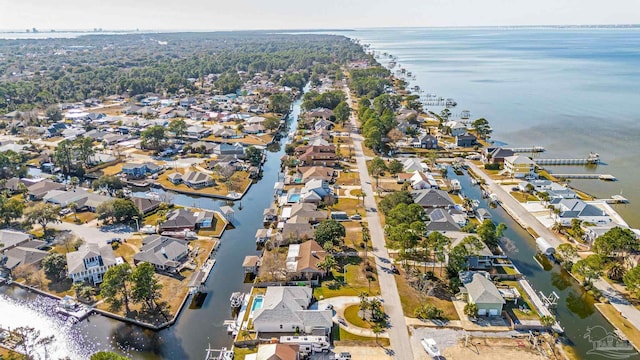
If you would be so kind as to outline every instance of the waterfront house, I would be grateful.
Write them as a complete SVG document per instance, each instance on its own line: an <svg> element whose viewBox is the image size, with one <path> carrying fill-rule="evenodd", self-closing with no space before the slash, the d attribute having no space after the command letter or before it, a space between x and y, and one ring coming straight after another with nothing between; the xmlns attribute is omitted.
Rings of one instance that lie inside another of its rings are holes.
<svg viewBox="0 0 640 360"><path fill-rule="evenodd" d="M461 272L459 277L462 282L464 287L460 289L466 296L467 303L475 303L478 308L478 316L501 316L503 306L506 302L493 282L487 277L489 277L488 273L484 272L466 271L468 272Z"/></svg>
<svg viewBox="0 0 640 360"><path fill-rule="evenodd" d="M555 198L559 198L572 199L579 198L576 192L564 186L554 182L548 180L540 179L535 180L525 181L518 183L518 189L521 191L526 192L530 189L529 185L532 186L534 191L541 193L547 193L550 199Z"/></svg>
<svg viewBox="0 0 640 360"><path fill-rule="evenodd" d="M552 218L563 226L571 226L572 219L577 219L581 221L595 224L599 226L605 226L613 221L606 211L592 203L588 203L579 199L574 199L554 198L549 202L558 212L552 213Z"/></svg>
<svg viewBox="0 0 640 360"><path fill-rule="evenodd" d="M297 147L295 151L302 166L323 166L334 167L338 161L338 159L335 153L336 149L334 145L327 146L303 146Z"/></svg>
<svg viewBox="0 0 640 360"><path fill-rule="evenodd" d="M254 311L253 322L254 330L260 333L303 333L308 334L321 332L325 335L329 334L333 325L331 310L308 310L312 300L312 288L304 286L280 286L276 287L267 287L263 300L262 307Z"/></svg>
<svg viewBox="0 0 640 360"><path fill-rule="evenodd" d="M26 233L10 230L2 229L0 232L0 253L6 250L9 250L15 247L20 246L28 242L32 239L31 235Z"/></svg>
<svg viewBox="0 0 640 360"><path fill-rule="evenodd" d="M28 190L27 195L28 193L29 200L34 201L41 200L49 191L56 190L65 190L65 185L48 180L43 180L38 182L37 182L32 185L28 186Z"/></svg>
<svg viewBox="0 0 640 360"><path fill-rule="evenodd" d="M327 119L320 119L315 122L313 126L313 130L317 131L326 130L330 130L334 128L335 127L335 123Z"/></svg>
<svg viewBox="0 0 640 360"><path fill-rule="evenodd" d="M257 245L258 244L263 244L268 241L271 237L271 231L272 229L259 228L256 232L255 237Z"/></svg>
<svg viewBox="0 0 640 360"><path fill-rule="evenodd" d="M146 262L152 264L157 271L176 272L189 253L188 245L186 240L178 239L170 237L158 235L151 235L143 238L142 245L139 252L134 255L133 260L136 265L141 262Z"/></svg>
<svg viewBox="0 0 640 360"><path fill-rule="evenodd" d="M427 189L423 190L415 190L411 192L413 198L415 203L420 205L424 208L442 208L446 209L453 208L455 204L446 192L442 190L436 189Z"/></svg>
<svg viewBox="0 0 640 360"><path fill-rule="evenodd" d="M500 147L490 147L484 150L484 154L485 162L500 164L503 163L505 158L515 155L515 153L511 150Z"/></svg>
<svg viewBox="0 0 640 360"><path fill-rule="evenodd" d="M465 147L463 148L472 147L476 145L477 145L477 138L473 135L469 133L464 133L466 134L459 135L455 137L456 141L456 145L459 147Z"/></svg>
<svg viewBox="0 0 640 360"><path fill-rule="evenodd" d="M322 210L318 210L316 204L308 203L298 203L291 206L287 218L291 218L295 216L306 219L310 223L314 224L322 221L327 219L328 215L326 211ZM284 215L284 209L283 212Z"/></svg>
<svg viewBox="0 0 640 360"><path fill-rule="evenodd" d="M299 244L290 244L289 247L286 259L286 268L289 277L293 279L302 278L308 281L317 280L325 275L325 271L318 268L318 264L323 262L327 253L315 240L310 240Z"/></svg>
<svg viewBox="0 0 640 360"><path fill-rule="evenodd" d="M95 212L98 206L104 202L112 200L113 198L86 191L88 189L77 188L73 191L59 190L51 190L41 199L45 202L65 207L72 203L76 203L76 211L88 211Z"/></svg>
<svg viewBox="0 0 640 360"><path fill-rule="evenodd" d="M450 135L454 137L457 137L463 135L467 133L467 127L464 123L456 121L449 121L444 125L450 129Z"/></svg>
<svg viewBox="0 0 640 360"><path fill-rule="evenodd" d="M403 163L403 168L406 173L412 173L418 171L428 171L428 166L424 163L418 158L407 158Z"/></svg>
<svg viewBox="0 0 640 360"><path fill-rule="evenodd" d="M187 210L181 209L178 209L167 212L167 220L160 225L160 231L180 231L187 230L192 231L196 229L197 217L191 212Z"/></svg>
<svg viewBox="0 0 640 360"><path fill-rule="evenodd" d="M144 197L133 196L130 199L142 214L146 215L154 211L159 207L162 202L157 200L151 199Z"/></svg>
<svg viewBox="0 0 640 360"><path fill-rule="evenodd" d="M259 344L257 353L252 354L248 354L245 356L245 360L297 360L302 359L300 353L300 346L293 344L287 344L274 343L270 344Z"/></svg>
<svg viewBox="0 0 640 360"><path fill-rule="evenodd" d="M537 177L535 170L536 163L527 157L520 155L515 155L504 158L504 171L514 178L524 178Z"/></svg>
<svg viewBox="0 0 640 360"><path fill-rule="evenodd" d="M289 221L283 224L281 232L276 235L278 239L278 243L282 244L293 243L314 238L314 231L310 223L306 222L293 222Z"/></svg>
<svg viewBox="0 0 640 360"><path fill-rule="evenodd" d="M220 156L235 156L239 158L244 158L244 153L245 153L243 145L239 143L235 143L231 144L227 143L223 143L221 144L217 144L214 148L213 153Z"/></svg>
<svg viewBox="0 0 640 360"><path fill-rule="evenodd" d="M198 189L214 185L214 179L209 175L199 171L193 171L189 170L181 177L182 183L192 188Z"/></svg>
<svg viewBox="0 0 640 360"><path fill-rule="evenodd" d="M416 171L410 179L411 185L414 190L429 189L438 189L439 187L437 183L432 174L420 171Z"/></svg>
<svg viewBox="0 0 640 360"><path fill-rule="evenodd" d="M36 240L32 240L8 250L0 252L0 266L10 271L21 265L29 266L30 265L39 265L40 263L49 253L40 249L46 246L45 242Z"/></svg>
<svg viewBox="0 0 640 360"><path fill-rule="evenodd" d="M426 231L429 232L438 231L436 232L456 231L460 231L460 225L455 221L451 215L451 209L433 208L425 212L429 219L426 223Z"/></svg>
<svg viewBox="0 0 640 360"><path fill-rule="evenodd" d="M102 278L105 272L111 267L116 266L116 259L111 245L100 245L93 243L82 245L77 251L66 253L67 260L68 276L75 282L83 282L88 281L94 284L98 284L102 282Z"/></svg>
<svg viewBox="0 0 640 360"><path fill-rule="evenodd" d="M335 174L335 170L331 168L322 166L312 166L310 167L298 167L295 174L294 183L307 183L308 181L317 179L329 182L333 181Z"/></svg>
<svg viewBox="0 0 640 360"><path fill-rule="evenodd" d="M154 163L148 162L143 163L127 163L123 165L122 169L122 173L127 175L130 178L142 178L148 175L153 174L159 173L163 167Z"/></svg>
<svg viewBox="0 0 640 360"><path fill-rule="evenodd" d="M306 182L304 187L300 192L302 202L318 202L317 199L322 200L329 196L334 196L333 192L328 183L329 182L319 179L313 179ZM305 195L310 193L314 193L318 196L314 198L305 199L307 198Z"/></svg>

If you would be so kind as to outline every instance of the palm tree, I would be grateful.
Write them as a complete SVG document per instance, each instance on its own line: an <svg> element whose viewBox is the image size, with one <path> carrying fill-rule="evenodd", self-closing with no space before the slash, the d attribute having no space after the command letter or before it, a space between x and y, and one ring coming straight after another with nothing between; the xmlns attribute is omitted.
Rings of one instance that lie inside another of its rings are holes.
<svg viewBox="0 0 640 360"><path fill-rule="evenodd" d="M74 213L74 217L75 221L78 221L77 215L77 211L78 205L76 202L72 202L68 204L68 208Z"/></svg>
<svg viewBox="0 0 640 360"><path fill-rule="evenodd" d="M383 326L378 323L376 323L372 328L373 333L375 334L376 344L378 344L378 337L384 330Z"/></svg>
<svg viewBox="0 0 640 360"><path fill-rule="evenodd" d="M371 305L371 304L367 297L368 294L361 292L359 295L360 303L359 307L361 312L362 312L362 317L365 318L365 315L366 311L370 309Z"/></svg>
<svg viewBox="0 0 640 360"><path fill-rule="evenodd" d="M553 226L552 229L554 231L560 233L563 227L561 223L557 221L555 221Z"/></svg>
<svg viewBox="0 0 640 360"><path fill-rule="evenodd" d="M318 269L323 270L325 277L328 272L330 272L337 264L337 263L335 259L332 255L326 255L324 260L321 262L317 264Z"/></svg>
<svg viewBox="0 0 640 360"><path fill-rule="evenodd" d="M613 263L609 268L607 271L607 275L610 279L618 281L621 280L626 272L626 268L620 263Z"/></svg>

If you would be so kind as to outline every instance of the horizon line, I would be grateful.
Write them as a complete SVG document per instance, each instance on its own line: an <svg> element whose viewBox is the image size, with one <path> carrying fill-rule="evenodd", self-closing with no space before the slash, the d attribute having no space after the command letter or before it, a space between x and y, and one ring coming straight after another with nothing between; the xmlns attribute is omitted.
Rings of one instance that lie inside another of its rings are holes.
<svg viewBox="0 0 640 360"><path fill-rule="evenodd" d="M292 28L270 29L263 28L249 29L142 29L138 28L132 29L115 29L95 28L57 29L53 28L39 29L36 27L20 29L0 29L0 33L32 33L93 33L97 34L115 32L119 33L126 32L134 32L177 33L198 32L202 33L213 32L243 32L258 31L262 32L275 31L281 32L288 31L302 32L307 31L317 32L322 31L347 31L370 30L421 29L459 29L482 28L631 28L640 27L640 23L620 23L616 24L556 24L502 25L480 25L450 26L393 26L345 28L341 27L321 28Z"/></svg>

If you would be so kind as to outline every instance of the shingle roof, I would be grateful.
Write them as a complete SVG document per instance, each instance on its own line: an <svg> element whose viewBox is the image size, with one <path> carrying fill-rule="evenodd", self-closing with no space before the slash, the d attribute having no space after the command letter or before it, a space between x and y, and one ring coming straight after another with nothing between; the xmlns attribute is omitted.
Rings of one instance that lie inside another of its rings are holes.
<svg viewBox="0 0 640 360"><path fill-rule="evenodd" d="M180 259L188 249L187 241L179 239L158 235L152 235L144 238L142 246L139 252L134 255L134 260L147 262L155 265L175 267Z"/></svg>
<svg viewBox="0 0 640 360"><path fill-rule="evenodd" d="M469 295L475 303L492 304L504 304L505 301L494 284L480 273L474 273L470 282L464 285Z"/></svg>
<svg viewBox="0 0 640 360"><path fill-rule="evenodd" d="M101 256L101 261L103 266L107 266L116 265L115 256L113 250L110 245L99 246L98 244L83 244L78 250L78 251L67 253L67 265L69 274L76 273L87 270L84 263L84 259L90 257L94 257Z"/></svg>
<svg viewBox="0 0 640 360"><path fill-rule="evenodd" d="M424 207L449 207L455 205L451 199L445 191L436 189L427 189L425 190L420 190L412 191L411 193L414 199L414 203L419 204Z"/></svg>

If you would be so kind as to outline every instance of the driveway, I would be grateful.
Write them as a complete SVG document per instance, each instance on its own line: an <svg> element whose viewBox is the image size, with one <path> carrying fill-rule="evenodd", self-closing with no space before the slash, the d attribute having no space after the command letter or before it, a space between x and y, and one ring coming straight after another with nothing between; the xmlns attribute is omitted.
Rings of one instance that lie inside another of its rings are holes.
<svg viewBox="0 0 640 360"><path fill-rule="evenodd" d="M410 344L408 332L394 275L388 268L389 255L385 246L384 232L379 218L377 205L373 196L372 181L367 168L362 146L362 139L361 135L354 135L353 138L357 166L360 175L361 187L365 194L364 204L367 210L366 215L370 232L378 277L384 304L385 311L389 317L389 326L388 331L394 358L406 360L415 358ZM349 105L353 109L353 103L349 89L345 86L345 91ZM354 128L357 126L355 115L351 113L350 120Z"/></svg>
<svg viewBox="0 0 640 360"><path fill-rule="evenodd" d="M338 324L341 328L351 333L356 335L374 338L376 337L375 333L370 329L357 327L345 320L344 313L345 309L350 306L360 304L360 299L356 296L342 296L319 300L316 307L321 310L326 308L328 305L332 305L334 314L333 319L334 323ZM379 338L389 338L389 335L386 331L378 335ZM373 299L375 297L369 297L369 299Z"/></svg>
<svg viewBox="0 0 640 360"><path fill-rule="evenodd" d="M96 222L94 221L87 224L78 225L65 222L57 223L48 225L49 228L60 230L70 231L79 238L83 239L85 243L106 244L108 239L117 238L127 239L133 236L133 232L131 228L122 225L116 226L104 226L99 228L95 226Z"/></svg>

